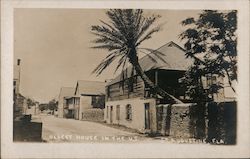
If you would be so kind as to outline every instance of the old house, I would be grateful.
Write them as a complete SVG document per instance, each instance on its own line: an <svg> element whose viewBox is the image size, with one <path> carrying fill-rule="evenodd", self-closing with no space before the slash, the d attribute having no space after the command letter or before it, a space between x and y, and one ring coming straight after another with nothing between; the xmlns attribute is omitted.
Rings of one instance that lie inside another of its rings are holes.
<svg viewBox="0 0 250 159"><path fill-rule="evenodd" d="M170 102L166 100L159 96L154 96L148 87L144 83L142 79L137 75L135 73L131 66L126 69L126 76L125 78L121 75L117 77L109 83L106 87L106 96L105 119L107 123L111 123L124 125L128 127L137 129L142 132L155 132L153 133L161 132L161 123L157 117L157 108ZM143 57L139 60L140 65L145 72L152 81L161 88L184 102L189 100L185 95L185 89L181 87L180 81L188 67L192 65L193 61L189 59L186 59L184 50L179 46L173 42L169 42L150 54ZM153 57L156 60L152 60ZM161 59L158 57L161 56Z"/></svg>
<svg viewBox="0 0 250 159"><path fill-rule="evenodd" d="M189 101L189 97L185 94L186 90L181 84L181 79L184 75L185 71L193 64L193 60L185 57L185 50L175 43L173 42L169 42L158 49L143 57L139 61L142 68L147 75L155 84L183 102L183 104L176 104L170 105L168 100L163 98L160 96L155 96L145 84L141 78L137 75L131 66L126 69L124 74L123 73L107 84L106 89L106 103L104 117L105 121L110 124L117 124L136 129L144 133L150 132L151 133L157 133L165 135L192 137L192 132L191 127L192 119L189 118L188 113L195 104Z"/></svg>
<svg viewBox="0 0 250 159"><path fill-rule="evenodd" d="M13 84L13 114L14 118L18 117L22 117L21 116L26 113L25 112L28 106L27 105L27 99L21 94L19 90L20 84L20 79L21 65L21 61L19 58L16 65L14 65Z"/></svg>
<svg viewBox="0 0 250 159"><path fill-rule="evenodd" d="M74 110L74 114L72 114L72 118L74 118L80 120L96 120L99 118L103 118L103 109L105 105L105 82L94 81L78 80L74 91L74 96L70 98L67 99L68 104L70 109Z"/></svg>
<svg viewBox="0 0 250 159"><path fill-rule="evenodd" d="M60 91L58 105L58 116L64 118L70 118L80 120L103 120L103 109L105 105L105 82L91 81L82 80L78 80L75 87L62 87Z"/></svg>
<svg viewBox="0 0 250 159"><path fill-rule="evenodd" d="M72 87L62 87L60 90L60 91L58 99L58 117L62 118L66 118L71 112L69 111L66 99L68 99L70 97L74 96L74 90L76 90Z"/></svg>

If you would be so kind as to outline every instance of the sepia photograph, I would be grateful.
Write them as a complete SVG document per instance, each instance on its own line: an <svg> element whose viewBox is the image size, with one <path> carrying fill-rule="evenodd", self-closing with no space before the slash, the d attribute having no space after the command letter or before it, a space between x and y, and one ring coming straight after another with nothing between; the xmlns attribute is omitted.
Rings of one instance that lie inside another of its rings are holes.
<svg viewBox="0 0 250 159"><path fill-rule="evenodd" d="M136 145L141 144L162 144L162 146L175 145L182 147L188 145L201 147L206 146L214 147L239 146L239 115L239 101L239 79L242 80L239 63L239 38L239 13L239 9L235 8L230 9L206 8L195 9L147 8L138 5L129 7L63 8L45 7L37 8L21 7L13 8L12 16L13 30L12 34L13 50L11 71L13 79L11 101L11 110L9 114L13 120L8 121L12 128L10 141L14 144L40 144L44 146L52 144L110 144L114 146L122 144ZM248 138L244 145L249 147Z"/></svg>
<svg viewBox="0 0 250 159"><path fill-rule="evenodd" d="M237 34L237 10L226 11L214 10L179 10L175 11L165 10L119 9L14 9L14 57L17 63L14 68L14 123L13 132L15 141L67 142L104 141L125 140L134 142L135 137L138 142L151 141L181 142L221 144L236 144L236 113L237 101L235 95L235 86L237 79Z"/></svg>

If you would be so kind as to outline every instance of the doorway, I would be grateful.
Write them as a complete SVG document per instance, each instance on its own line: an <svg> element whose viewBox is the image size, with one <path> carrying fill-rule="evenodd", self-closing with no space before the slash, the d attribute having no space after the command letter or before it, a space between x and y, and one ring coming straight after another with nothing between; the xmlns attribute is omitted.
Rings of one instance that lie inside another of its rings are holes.
<svg viewBox="0 0 250 159"><path fill-rule="evenodd" d="M113 121L113 106L110 106L110 122L112 125Z"/></svg>
<svg viewBox="0 0 250 159"><path fill-rule="evenodd" d="M144 107L145 105L145 129L150 129L150 116L149 105L150 107L149 103L145 103Z"/></svg>

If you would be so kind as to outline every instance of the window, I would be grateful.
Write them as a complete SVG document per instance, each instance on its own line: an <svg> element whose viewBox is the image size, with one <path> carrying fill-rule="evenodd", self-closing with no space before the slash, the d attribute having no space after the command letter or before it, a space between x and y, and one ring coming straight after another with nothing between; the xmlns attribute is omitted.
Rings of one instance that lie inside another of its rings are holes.
<svg viewBox="0 0 250 159"><path fill-rule="evenodd" d="M145 103L145 129L150 129L150 113L149 108L150 110L149 106L149 103Z"/></svg>
<svg viewBox="0 0 250 159"><path fill-rule="evenodd" d="M110 86L107 86L106 90L107 94L108 99L110 96Z"/></svg>
<svg viewBox="0 0 250 159"><path fill-rule="evenodd" d="M134 77L130 78L129 78L127 82L128 86L128 91L130 92L134 92L134 86L133 82L134 84L133 78Z"/></svg>
<svg viewBox="0 0 250 159"><path fill-rule="evenodd" d="M216 84L217 81L216 76L209 75L208 77L207 75L207 85L208 87L214 84Z"/></svg>
<svg viewBox="0 0 250 159"><path fill-rule="evenodd" d="M80 98L77 98L76 96L75 101L75 105L78 106L80 105Z"/></svg>
<svg viewBox="0 0 250 159"><path fill-rule="evenodd" d="M120 95L123 95L124 93L124 81L120 81L119 84Z"/></svg>
<svg viewBox="0 0 250 159"><path fill-rule="evenodd" d="M216 76L212 76L212 84L216 84L217 81Z"/></svg>
<svg viewBox="0 0 250 159"><path fill-rule="evenodd" d="M116 120L120 120L120 105L117 105L116 108Z"/></svg>
<svg viewBox="0 0 250 159"><path fill-rule="evenodd" d="M132 120L132 108L130 104L129 103L126 107L126 119L128 120Z"/></svg>

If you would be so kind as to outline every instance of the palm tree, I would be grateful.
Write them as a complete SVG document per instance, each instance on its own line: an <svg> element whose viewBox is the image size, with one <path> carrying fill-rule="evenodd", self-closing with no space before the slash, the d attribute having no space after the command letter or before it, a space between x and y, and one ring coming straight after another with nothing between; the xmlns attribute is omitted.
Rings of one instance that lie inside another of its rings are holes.
<svg viewBox="0 0 250 159"><path fill-rule="evenodd" d="M105 49L109 51L108 56L94 69L93 73L100 75L114 60L118 58L118 64L115 71L117 71L120 67L123 70L127 62L128 62L132 65L136 72L142 79L147 86L154 92L167 99L174 103L183 103L176 98L154 84L144 72L139 63L138 58L138 54L139 46L146 40L150 39L152 35L160 30L161 26L152 27L152 26L160 16L156 15L149 16L147 17L143 15L143 10L139 9L134 10L132 9L111 9L106 12L106 14L110 20L110 24L103 21L101 21L101 25L92 26L91 32L98 37L93 43L98 44L92 48Z"/></svg>

